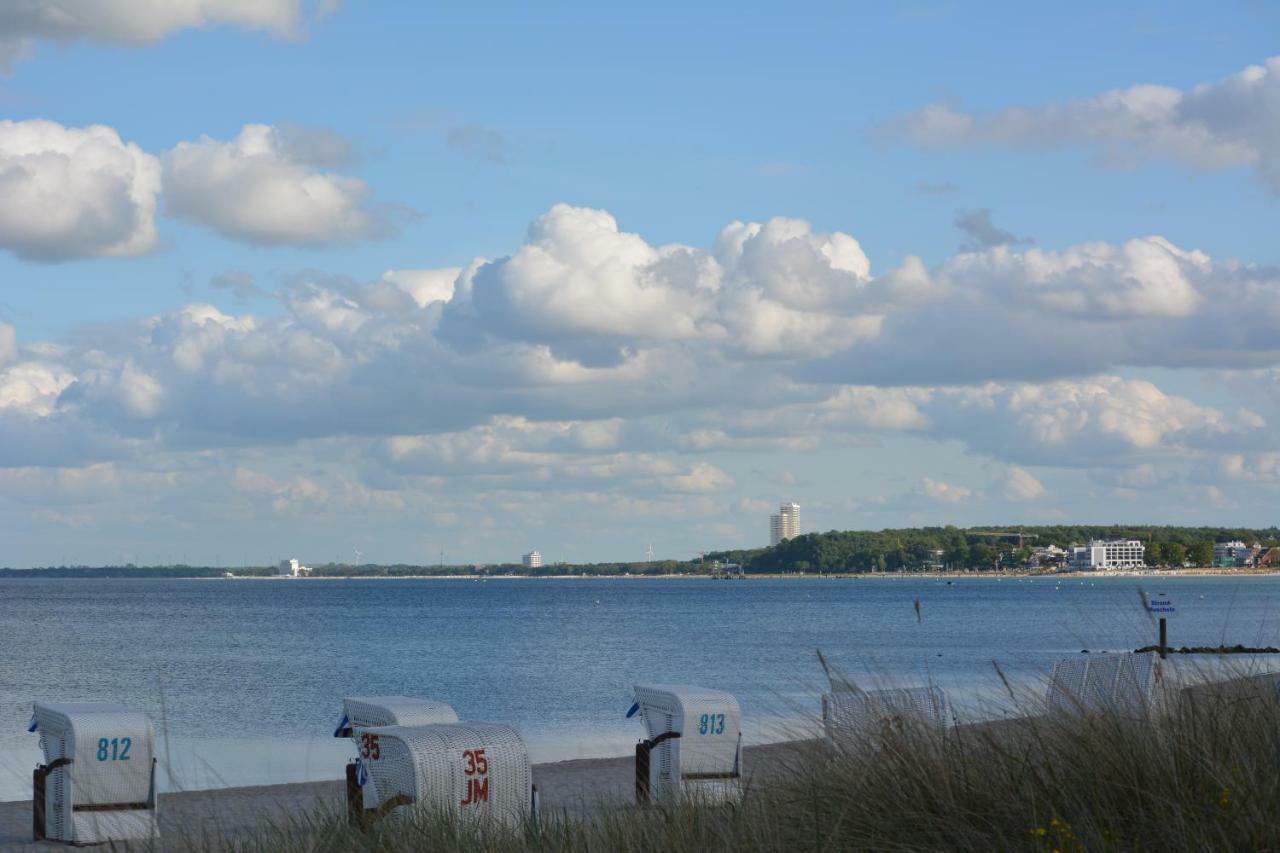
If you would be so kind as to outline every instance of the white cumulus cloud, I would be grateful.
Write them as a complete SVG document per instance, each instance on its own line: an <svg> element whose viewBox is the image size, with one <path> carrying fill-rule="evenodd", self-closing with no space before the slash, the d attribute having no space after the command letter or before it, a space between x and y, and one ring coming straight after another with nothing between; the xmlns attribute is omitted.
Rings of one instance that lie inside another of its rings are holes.
<svg viewBox="0 0 1280 853"><path fill-rule="evenodd" d="M1174 158L1202 171L1251 166L1271 191L1280 195L1280 55L1248 67L1225 79L1184 90L1163 85L1137 85L1076 100L1010 108L991 113L966 112L944 104L932 104L891 124L885 131L923 146L987 145L1052 147L1073 144L1101 145L1112 160L1151 157Z"/></svg>
<svg viewBox="0 0 1280 853"><path fill-rule="evenodd" d="M1015 500L1028 501L1037 499L1044 494L1045 489L1042 483L1032 474L1024 468L1016 466L1008 470L1007 491L1009 496Z"/></svg>
<svg viewBox="0 0 1280 853"><path fill-rule="evenodd" d="M1227 440L1247 441L1257 428L1248 422L1232 421L1218 411L1183 397L1167 394L1149 381L1104 375L1076 380L1067 379L1044 383L988 384L971 388L936 389L924 410L930 419L930 430L938 437L961 437L970 447L1000 458L1038 464L1080 467L1103 464L1108 460L1134 460L1149 456L1173 456L1193 448L1210 449Z"/></svg>
<svg viewBox="0 0 1280 853"><path fill-rule="evenodd" d="M681 244L653 246L637 234L624 232L609 212L560 204L533 222L524 245L509 257L476 267L473 275L464 272L454 297L445 310L442 328L447 339L460 340L486 335L545 343L586 363L615 363L628 341L711 340L753 354L774 356L798 352L828 352L875 333L880 318L857 308L869 281L869 263L858 242L847 234L814 234L806 221L776 218L764 224L735 222L723 229L712 252Z"/></svg>
<svg viewBox="0 0 1280 853"><path fill-rule="evenodd" d="M85 39L101 42L136 45L154 43L179 30L226 24L267 31L282 37L297 36L302 24L305 4L300 0L163 0L159 2L139 2L135 0L6 0L0 7L0 69L7 69L14 61L28 56L36 39L64 43Z"/></svg>
<svg viewBox="0 0 1280 853"><path fill-rule="evenodd" d="M425 307L434 302L447 302L452 299L455 283L463 268L457 267L438 269L415 269L389 270L383 273L381 280L391 284L409 294L420 307Z"/></svg>
<svg viewBox="0 0 1280 853"><path fill-rule="evenodd" d="M966 487L932 479L927 477L921 479L917 489L919 493L932 500L943 503L958 503L972 497L972 490Z"/></svg>
<svg viewBox="0 0 1280 853"><path fill-rule="evenodd" d="M850 382L876 384L972 383L993 379L1038 379L1103 372L1123 366L1246 366L1271 359L1264 352L1270 329L1280 316L1280 274L1275 269L1247 267L1231 261L1215 261L1201 251L1182 248L1161 237L1149 235L1119 244L1088 243L1057 250L1034 248L1019 252L1005 246L958 254L931 270L919 269L912 277L914 291L928 294L928 299L915 299L906 287L887 303L876 333L855 341L842 352L805 369L811 375ZM868 286L871 294L884 292L892 272Z"/></svg>
<svg viewBox="0 0 1280 853"><path fill-rule="evenodd" d="M284 133L271 125L247 124L234 139L224 142L206 136L194 142L182 142L164 156L164 190L167 212L213 229L227 237L265 245L301 244L314 245L348 242L384 233L390 226L386 212L370 205L370 188L358 178L320 170L308 155L315 146L299 145L297 129Z"/></svg>
<svg viewBox="0 0 1280 853"><path fill-rule="evenodd" d="M138 255L153 249L156 239L154 216L161 178L159 161L133 143L125 143L114 129L99 125L74 129L46 120L0 121L0 246L28 260L53 261L100 256Z"/></svg>
<svg viewBox="0 0 1280 853"><path fill-rule="evenodd" d="M0 372L0 410L8 410L34 418L44 418L52 415L57 405L59 394L74 381L74 375L57 366L39 362L22 362Z"/></svg>
<svg viewBox="0 0 1280 853"><path fill-rule="evenodd" d="M8 364L16 360L18 352L15 328L11 325L0 322L0 368L4 368Z"/></svg>

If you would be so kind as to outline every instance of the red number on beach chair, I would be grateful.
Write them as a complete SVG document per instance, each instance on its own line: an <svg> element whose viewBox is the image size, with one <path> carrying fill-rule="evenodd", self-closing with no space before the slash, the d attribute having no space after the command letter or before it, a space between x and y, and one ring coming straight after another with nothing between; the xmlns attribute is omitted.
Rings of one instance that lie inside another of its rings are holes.
<svg viewBox="0 0 1280 853"><path fill-rule="evenodd" d="M465 764L464 771L468 777L466 795L460 804L465 806L488 801L489 783L487 776L488 765L484 749L464 750L463 756Z"/></svg>

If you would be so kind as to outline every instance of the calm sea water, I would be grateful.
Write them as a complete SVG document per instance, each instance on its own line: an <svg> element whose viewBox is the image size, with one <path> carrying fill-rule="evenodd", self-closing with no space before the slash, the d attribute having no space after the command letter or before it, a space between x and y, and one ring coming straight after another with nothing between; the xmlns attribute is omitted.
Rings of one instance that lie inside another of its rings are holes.
<svg viewBox="0 0 1280 853"><path fill-rule="evenodd" d="M687 579L266 581L0 580L0 800L29 797L30 771L39 758L34 736L24 733L31 701L116 700L150 713L173 771L166 789L339 778L349 745L331 738L343 695L406 694L446 700L466 719L511 722L525 733L535 760L626 754L641 731L638 723L623 718L636 682L691 682L731 690L741 699L749 742L792 736L812 723L826 682L813 651L817 648L854 677L915 683L931 677L973 713L992 713L1002 689L991 663L997 659L1016 683L1031 684L1056 659L1089 650L1124 650L1155 641L1155 629L1140 609L1137 588L1173 594L1180 610L1169 630L1175 644L1280 644L1280 578L956 580L810 579L721 581Z"/></svg>

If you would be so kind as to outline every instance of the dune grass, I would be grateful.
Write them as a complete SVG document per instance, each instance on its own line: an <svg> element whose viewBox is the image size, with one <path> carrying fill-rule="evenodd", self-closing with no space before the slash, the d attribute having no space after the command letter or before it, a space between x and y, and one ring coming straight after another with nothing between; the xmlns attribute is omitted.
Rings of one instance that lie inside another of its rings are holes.
<svg viewBox="0 0 1280 853"><path fill-rule="evenodd" d="M470 824L424 812L359 833L337 815L314 815L301 825L272 831L248 841L205 847L246 853L356 851L633 851L954 850L959 851L1280 850L1280 708L1270 679L1235 678L1232 682L1181 693L1160 711L1137 719L1069 714L1050 716L1030 707L1024 717L937 731L907 724L896 727L870 745L831 749L813 744L798 746L783 767L749 784L743 802L735 807L690 802L659 807L604 809L583 820L544 814L538 824L515 830Z"/></svg>

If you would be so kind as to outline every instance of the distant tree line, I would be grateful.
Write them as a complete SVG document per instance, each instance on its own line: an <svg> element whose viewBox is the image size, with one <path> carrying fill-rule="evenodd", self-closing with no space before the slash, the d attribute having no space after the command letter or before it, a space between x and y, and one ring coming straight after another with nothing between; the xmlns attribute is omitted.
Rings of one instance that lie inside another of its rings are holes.
<svg viewBox="0 0 1280 853"><path fill-rule="evenodd" d="M919 571L940 563L953 570L974 570L1023 566L1034 547L1058 546L1064 549L1096 539L1139 539L1146 545L1146 561L1151 566L1211 565L1214 542L1238 540L1267 547L1280 545L1280 528L1056 525L1014 528L986 527L981 528L935 527L813 533L782 542L777 547L711 552L699 559L571 564L557 563L531 569L517 563L485 565L388 565L328 563L312 568L317 577L368 577L516 575L538 577L569 574L600 576L681 574L708 574L727 564L739 564L745 572L754 574L811 572L844 573ZM210 578L225 575L227 568L178 565L142 567L129 564L122 566L64 566L27 570L0 568L0 577ZM237 576L269 576L275 572L270 566L230 569Z"/></svg>
<svg viewBox="0 0 1280 853"><path fill-rule="evenodd" d="M554 563L531 569L519 563L442 565L418 565L406 564L384 565L352 565L331 563L313 567L313 575L325 577L377 577L434 576L501 576L508 575L534 577L544 577L577 574L609 576L636 575L656 575L698 572L698 561L655 560L643 562L609 562L576 564Z"/></svg>
<svg viewBox="0 0 1280 853"><path fill-rule="evenodd" d="M62 566L27 569L0 568L0 577L30 577L36 575L43 578L213 578L221 577L227 572L228 568L178 565L139 566L128 564L112 566ZM265 567L235 568L235 574L242 576L269 576L273 570Z"/></svg>
<svg viewBox="0 0 1280 853"><path fill-rule="evenodd" d="M656 560L643 562L619 562L576 564L556 563L530 569L518 563L440 565L393 564L389 565L328 563L312 567L312 576L332 578L354 577L471 576L510 575L537 577L574 574L607 576L697 573L701 567L697 561ZM275 574L274 567L205 567L182 565L140 566L128 564L107 566L55 566L30 569L0 568L0 578L20 578L37 576L43 578L146 578L179 579L220 578L229 573L237 577L269 577Z"/></svg>

